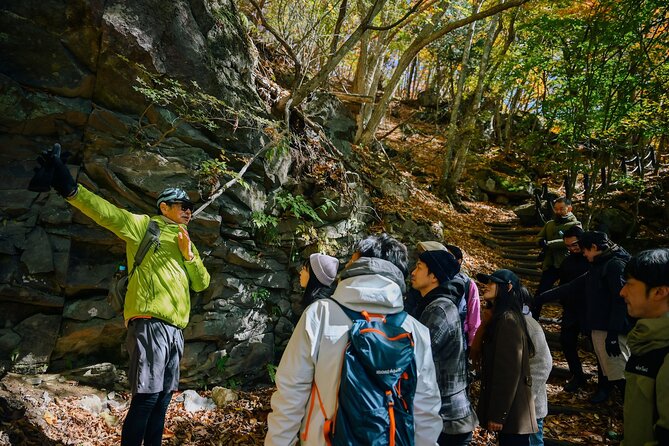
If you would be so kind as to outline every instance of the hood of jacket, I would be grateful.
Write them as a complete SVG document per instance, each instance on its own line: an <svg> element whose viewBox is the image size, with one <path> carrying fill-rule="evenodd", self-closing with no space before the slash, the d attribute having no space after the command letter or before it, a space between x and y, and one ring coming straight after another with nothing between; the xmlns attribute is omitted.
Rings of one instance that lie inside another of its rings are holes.
<svg viewBox="0 0 669 446"><path fill-rule="evenodd" d="M356 311L367 311L382 314L391 314L401 312L404 306L403 297L406 288L404 274L392 263L378 258L362 257L340 273L341 279L338 284L332 298L346 307Z"/></svg>
<svg viewBox="0 0 669 446"><path fill-rule="evenodd" d="M563 217L555 215L553 219L554 220L556 224L560 225L565 224L571 222L576 222L578 221L575 215L571 212L570 212L565 216Z"/></svg>
<svg viewBox="0 0 669 446"><path fill-rule="evenodd" d="M630 260L631 256L627 251L618 245L615 244L605 250L599 255L595 258L593 264L601 264L606 262L614 258L618 258L626 262Z"/></svg>
<svg viewBox="0 0 669 446"><path fill-rule="evenodd" d="M669 313L665 313L664 315L658 318L648 319L640 319L628 335L628 344L633 354L637 355L641 355L650 351L667 346L669 346Z"/></svg>

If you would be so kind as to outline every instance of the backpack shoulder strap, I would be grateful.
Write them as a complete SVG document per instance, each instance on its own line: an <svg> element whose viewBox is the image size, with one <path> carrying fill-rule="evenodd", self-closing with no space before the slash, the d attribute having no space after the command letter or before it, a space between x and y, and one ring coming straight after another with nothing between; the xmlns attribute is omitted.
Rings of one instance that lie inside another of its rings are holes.
<svg viewBox="0 0 669 446"><path fill-rule="evenodd" d="M158 247L160 243L159 238L161 232L158 223L154 220L150 220L145 233L139 245L136 255L135 255L133 267L130 275L139 267L152 245Z"/></svg>
<svg viewBox="0 0 669 446"><path fill-rule="evenodd" d="M404 310L398 313L392 314L377 315L375 314L369 314L368 313L366 317L366 312L358 312L351 309L343 305L331 297L326 298L336 303L353 322L357 320L367 320L367 316L375 317L379 316L384 318L386 323L398 327L402 325L409 314Z"/></svg>

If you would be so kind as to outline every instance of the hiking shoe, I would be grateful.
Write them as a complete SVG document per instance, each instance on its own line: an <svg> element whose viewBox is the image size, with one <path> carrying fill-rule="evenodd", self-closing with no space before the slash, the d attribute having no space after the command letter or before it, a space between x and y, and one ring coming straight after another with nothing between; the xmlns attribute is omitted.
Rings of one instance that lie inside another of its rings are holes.
<svg viewBox="0 0 669 446"><path fill-rule="evenodd" d="M597 391L589 400L591 404L600 404L606 402L609 398L609 390L600 388Z"/></svg>
<svg viewBox="0 0 669 446"><path fill-rule="evenodd" d="M564 391L572 393L577 391L580 389L585 387L587 383L586 379L582 377L574 377L566 383L563 387Z"/></svg>

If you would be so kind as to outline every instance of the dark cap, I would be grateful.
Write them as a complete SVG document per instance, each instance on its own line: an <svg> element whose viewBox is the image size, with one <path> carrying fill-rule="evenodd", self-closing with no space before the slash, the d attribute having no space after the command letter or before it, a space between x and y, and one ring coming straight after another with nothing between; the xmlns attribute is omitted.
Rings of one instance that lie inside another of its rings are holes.
<svg viewBox="0 0 669 446"><path fill-rule="evenodd" d="M484 274L480 273L476 275L476 278L479 282L487 284L487 283L494 282L498 284L512 284L512 288L516 290L520 289L520 284L519 279L516 274L511 271L507 269L501 269L496 271L489 275Z"/></svg>
<svg viewBox="0 0 669 446"><path fill-rule="evenodd" d="M180 188L169 187L163 190L158 197L156 203L157 207L160 207L160 204L164 202L166 203L181 202L190 204L194 204L193 203L188 195L186 191Z"/></svg>
<svg viewBox="0 0 669 446"><path fill-rule="evenodd" d="M430 272L436 277L440 284L447 281L452 280L455 275L460 271L460 265L452 254L446 251L436 250L438 251L425 251L419 255L419 260L426 264Z"/></svg>
<svg viewBox="0 0 669 446"><path fill-rule="evenodd" d="M454 245L448 244L444 245L448 251L454 255L457 260L462 260L463 258L463 254L462 250L458 247Z"/></svg>

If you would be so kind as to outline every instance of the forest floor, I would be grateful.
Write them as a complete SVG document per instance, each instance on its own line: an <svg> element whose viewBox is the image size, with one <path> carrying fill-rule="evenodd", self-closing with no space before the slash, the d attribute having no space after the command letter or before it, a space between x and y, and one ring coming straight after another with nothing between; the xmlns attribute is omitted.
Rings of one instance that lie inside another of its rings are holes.
<svg viewBox="0 0 669 446"><path fill-rule="evenodd" d="M405 202L383 198L373 200L379 214L394 214L403 219L426 222L441 222L446 240L459 246L464 250L467 268L470 272L494 270L505 265L500 253L490 248L485 242L491 223L511 222L516 218L510 208L478 202L464 201L470 213L458 213L432 193L437 181L444 142L441 136L446 132L446 127L412 122L401 125L384 140L394 154L378 153L370 156L367 174L374 175L376 163L392 165L395 177L409 189L409 199ZM15 422L3 422L0 426L0 444L43 445L119 445L122 422L127 412L129 395L122 391L110 396L105 392L49 376L31 382L30 378L8 375L3 381L6 387L23 386L20 392L28 411L27 417ZM167 415L164 445L259 445L263 443L273 387L265 387L246 392L238 392L241 399L222 408L189 412L185 408L179 393L175 394ZM593 353L581 351L586 370L593 377L587 388L575 394L561 391L566 379L564 375L551 377L548 383L548 398L553 412L545 420L543 433L554 441L550 444L618 444L622 429L622 406L619 398L613 398L606 403L595 406L588 403L589 394L595 391L596 370ZM93 394L119 402L101 412L92 411L81 403ZM481 429L477 429L473 445L495 445L494 436ZM397 119L390 118L380 130L381 135L407 118L409 110L399 110ZM560 351L553 351L554 369L563 371L567 366ZM488 154L471 158L470 169L475 170L478 163L485 163L487 157L496 155L492 149ZM550 319L558 319L560 310L554 306L547 306L542 315ZM543 325L547 332L559 331L559 325L547 323ZM210 396L210 391L199 391L200 396ZM478 390L473 384L472 392L474 401Z"/></svg>

